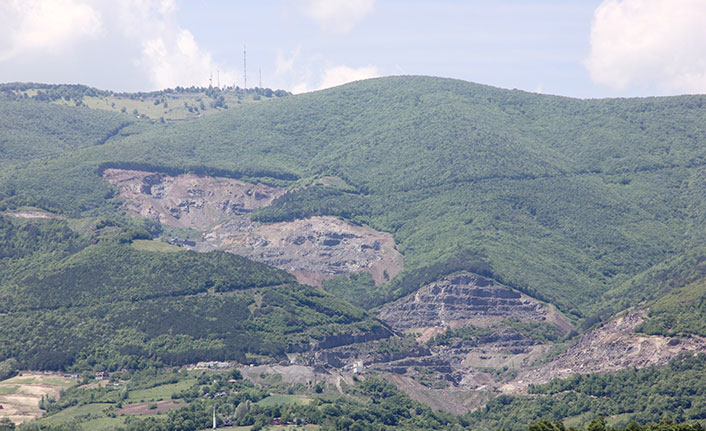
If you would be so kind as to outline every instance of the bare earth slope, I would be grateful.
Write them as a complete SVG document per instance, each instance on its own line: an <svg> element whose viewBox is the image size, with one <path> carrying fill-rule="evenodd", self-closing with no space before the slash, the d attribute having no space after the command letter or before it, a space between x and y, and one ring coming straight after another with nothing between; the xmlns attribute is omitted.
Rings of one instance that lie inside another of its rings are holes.
<svg viewBox="0 0 706 431"><path fill-rule="evenodd" d="M551 307L520 293L492 281L471 273L461 273L447 277L423 287L413 294L384 306L377 315L397 330L416 332L420 332L424 341L448 328L456 328L468 325L487 327L509 318L533 321L549 321L568 333L572 326Z"/></svg>
<svg viewBox="0 0 706 431"><path fill-rule="evenodd" d="M706 340L695 336L687 338L652 336L636 333L635 329L646 317L645 311L635 311L610 321L572 340L566 349L557 354L554 344L531 336L512 326L511 321L528 323L541 322L555 326L565 335L572 329L570 323L552 307L477 275L460 272L423 287L417 292L385 306L378 313L379 318L398 331L416 334L419 341L423 343L451 329L464 327L479 328L474 335L464 339L451 337L449 342L434 344L424 353L412 352L389 361L372 361L370 367L388 373L388 379L416 399L440 409L460 413L478 407L495 394L524 392L530 384L539 384L578 373L604 373L631 367L639 368L664 364L682 352L706 352Z"/></svg>
<svg viewBox="0 0 706 431"><path fill-rule="evenodd" d="M153 219L167 226L195 229L203 234L192 247L198 251L223 250L266 263L294 274L300 282L318 285L325 279L350 273L365 271L370 273L378 285L402 271L403 259L396 249L392 235L365 227L356 226L334 217L313 217L302 220L270 224L255 223L247 217L248 213L271 204L274 199L284 194L284 189L261 184L252 184L231 179L184 175L174 177L150 172L109 169L103 173L105 179L118 190L127 212L133 215Z"/></svg>
<svg viewBox="0 0 706 431"><path fill-rule="evenodd" d="M676 337L652 336L636 333L635 329L645 318L646 310L632 312L610 321L600 327L585 333L565 351L547 363L520 373L515 380L502 388L503 392L514 392L526 389L529 384L545 383L556 378L565 378L577 373L581 374L610 372L632 367L637 368L664 364L683 352L706 352L706 341L702 337L694 336L687 338Z"/></svg>

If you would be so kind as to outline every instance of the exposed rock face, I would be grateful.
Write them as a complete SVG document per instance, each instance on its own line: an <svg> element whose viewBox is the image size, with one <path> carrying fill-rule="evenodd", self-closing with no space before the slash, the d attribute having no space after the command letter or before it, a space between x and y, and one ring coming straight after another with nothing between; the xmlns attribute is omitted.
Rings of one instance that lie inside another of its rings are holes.
<svg viewBox="0 0 706 431"><path fill-rule="evenodd" d="M422 288L415 293L385 306L377 315L397 330L427 333L427 338L439 332L436 328L456 327L468 325L487 326L508 318L539 321L547 320L550 313L549 308L519 293L479 276L468 273L461 273L443 279Z"/></svg>
<svg viewBox="0 0 706 431"><path fill-rule="evenodd" d="M473 367L494 368L514 368L527 367L550 351L551 346L524 335L508 326L506 319L523 322L545 322L553 324L565 332L572 326L550 307L517 292L474 274L462 273L447 277L424 287L415 293L390 304L380 310L378 317L396 330L420 334L418 341L425 342L449 329L469 326L491 328L469 339L459 339L450 344L433 347L432 353L445 361L456 369L463 370ZM469 384L474 384L466 379Z"/></svg>
<svg viewBox="0 0 706 431"><path fill-rule="evenodd" d="M125 209L131 214L155 220L172 227L190 228L202 232L202 236L192 247L198 251L224 250L263 262L294 274L302 282L318 286L325 279L350 273L365 271L370 273L378 285L402 271L403 261L390 234L351 224L334 217L317 217L267 225L253 222L247 216L251 211L271 205L272 201L285 193L284 189L261 184L251 184L231 179L181 175L176 177L140 171L108 169L102 174L108 182L119 190L119 196L125 200Z"/></svg>
<svg viewBox="0 0 706 431"><path fill-rule="evenodd" d="M207 230L215 224L237 216L242 216L254 210L270 205L275 198L285 194L285 189L259 184L251 184L231 179L201 177L194 175L182 175L175 177L150 172L114 169L107 169L103 175L108 182L119 190L120 197L125 200L125 207L129 212L158 221L169 226L193 228L199 230Z"/></svg>
<svg viewBox="0 0 706 431"><path fill-rule="evenodd" d="M385 306L378 312L378 317L397 330L418 334L417 340L424 343L450 329L472 327L480 329L473 336L451 338L450 342L432 346L427 355L412 359L410 354L406 358L370 365L378 370L387 372L387 378L414 398L444 410L460 413L478 407L502 386L514 378L507 371L529 369L553 350L552 344L517 330L509 324L509 319L520 324L542 322L556 327L560 333L566 333L573 327L554 308L485 278L468 272L452 275L423 287L415 293ZM489 373L489 369L497 369L497 374Z"/></svg>
<svg viewBox="0 0 706 431"><path fill-rule="evenodd" d="M402 256L397 252L391 235L360 226L356 226L334 217L319 217L265 225L252 223L243 219L232 220L217 226L204 235L204 244L199 248L205 250L212 248L224 250L260 261L287 271L310 284L319 285L325 279L350 273L365 271L371 273L375 282L379 284L400 272L402 268Z"/></svg>
<svg viewBox="0 0 706 431"><path fill-rule="evenodd" d="M697 336L686 338L651 336L636 333L635 329L645 318L646 310L633 312L610 321L600 327L583 334L571 347L546 364L521 372L515 380L502 387L503 392L514 392L526 389L529 384L545 383L553 379L567 377L577 373L598 373L615 371L626 368L641 368L654 365L662 365L683 352L706 352L706 340Z"/></svg>

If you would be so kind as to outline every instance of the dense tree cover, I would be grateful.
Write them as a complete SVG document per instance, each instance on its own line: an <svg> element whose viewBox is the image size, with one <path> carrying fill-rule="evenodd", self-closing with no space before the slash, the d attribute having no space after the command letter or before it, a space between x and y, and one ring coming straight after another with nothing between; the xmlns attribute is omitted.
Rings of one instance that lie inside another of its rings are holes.
<svg viewBox="0 0 706 431"><path fill-rule="evenodd" d="M55 254L59 253L64 256L78 251L87 245L85 238L80 238L79 234L72 230L64 220L49 220L38 222L27 221L20 218L0 215L0 261L8 262L12 260L19 259L38 253L50 253ZM4 264L1 268L6 268Z"/></svg>
<svg viewBox="0 0 706 431"><path fill-rule="evenodd" d="M623 426L632 420L642 423L659 421L666 413L678 421L706 419L706 354L686 354L671 361L667 366L624 370L608 374L576 375L566 379L559 379L546 384L529 388L532 395L500 396L492 400L483 408L469 415L469 419L477 426L488 429L522 430L526 424L542 419L555 421L578 416L620 416L620 421Z"/></svg>
<svg viewBox="0 0 706 431"><path fill-rule="evenodd" d="M642 323L638 329L644 333L661 335L694 334L706 337L706 322L704 318L706 314L706 280L702 279L682 288L673 291L658 300L650 307L648 320Z"/></svg>
<svg viewBox="0 0 706 431"><path fill-rule="evenodd" d="M17 374L19 366L18 362L14 358L10 358L0 362L0 381L10 378Z"/></svg>
<svg viewBox="0 0 706 431"><path fill-rule="evenodd" d="M137 369L150 365L178 365L205 360L238 360L245 363L246 352L281 358L291 346L332 335L371 331L380 326L365 313L337 299L306 286L286 285L252 289L241 292L184 296L172 296L137 301L121 300L92 305L18 312L0 315L0 358L15 357L23 368L46 370Z"/></svg>
<svg viewBox="0 0 706 431"><path fill-rule="evenodd" d="M509 330L521 337L540 343L550 343L559 341L562 337L562 331L554 325L547 322L539 321L522 321L515 319L504 319L502 322L488 327L472 326L467 326L456 328L451 328L429 339L427 345L447 345L459 340L474 340L483 339L487 342L498 336L497 334L503 330Z"/></svg>
<svg viewBox="0 0 706 431"><path fill-rule="evenodd" d="M668 335L691 334L706 335L706 323L703 318L706 307L706 250L702 247L695 247L677 255L641 273L612 290L608 291L604 296L606 306L602 312L587 320L583 326L587 327L611 316L612 312L631 303L644 302L649 309L649 318L639 326L638 330L650 334Z"/></svg>
<svg viewBox="0 0 706 431"><path fill-rule="evenodd" d="M342 191L332 187L314 186L290 192L278 197L273 201L271 206L265 207L259 210L251 217L255 220L266 223L288 221L321 215L332 215L354 220L368 215L366 198L360 194Z"/></svg>
<svg viewBox="0 0 706 431"><path fill-rule="evenodd" d="M118 301L130 301L135 302L146 299L176 296L194 295L212 290L216 292L225 292L294 282L294 277L282 271L274 270L266 265L224 252L199 253L192 251L169 253L157 253L137 250L124 244L107 243L87 247L55 265L48 265L19 279L4 283L0 288L0 312L9 312L102 304Z"/></svg>
<svg viewBox="0 0 706 431"><path fill-rule="evenodd" d="M88 109L53 105L32 101L0 101L0 166L4 167L10 164L38 158L52 156L90 146L100 145L117 135L134 121L126 116Z"/></svg>
<svg viewBox="0 0 706 431"><path fill-rule="evenodd" d="M406 272L442 263L462 249L485 257L496 279L550 301L579 318L601 311L602 294L673 254L686 250L703 239L705 221L702 209L706 188L699 169L706 161L703 100L702 96L612 100L579 100L504 90L458 81L419 77L396 77L359 82L334 89L245 106L185 124L156 124L142 127L133 134L48 161L36 162L0 172L0 204L9 207L30 203L68 214L110 213L115 205L110 187L96 179L96 171L102 163L147 163L169 167L199 166L238 172L283 172L295 177L332 176L339 178L362 194L313 190L296 192L257 217L274 220L330 212L394 233L406 260ZM391 285L392 298L406 292Z"/></svg>
<svg viewBox="0 0 706 431"><path fill-rule="evenodd" d="M653 301L667 293L706 278L706 249L700 246L696 246L672 257L622 283L616 288L605 293L604 299L608 309L624 308L626 304Z"/></svg>
<svg viewBox="0 0 706 431"><path fill-rule="evenodd" d="M591 421L584 429L587 431L606 431L610 430L617 431L700 431L704 429L700 422L686 423L676 423L669 417L665 415L660 421L642 425L635 422L631 422L625 426L613 427L607 426L604 418L597 418ZM531 425L526 429L530 431L578 431L581 429L571 426L565 426L563 422L559 421L552 423L547 420L541 420Z"/></svg>
<svg viewBox="0 0 706 431"><path fill-rule="evenodd" d="M246 352L281 357L287 349L312 340L325 340L327 336L366 332L381 327L367 313L323 291L297 284L293 276L263 264L223 252L197 253L192 251L158 252L139 250L131 246L132 239L150 237L149 233L138 222L104 219L97 222L74 221L85 230L82 234L70 228L65 220L20 219L0 217L1 252L0 283L0 361L14 357L24 369L139 369L149 365L188 363L211 359L236 359L244 361Z"/></svg>

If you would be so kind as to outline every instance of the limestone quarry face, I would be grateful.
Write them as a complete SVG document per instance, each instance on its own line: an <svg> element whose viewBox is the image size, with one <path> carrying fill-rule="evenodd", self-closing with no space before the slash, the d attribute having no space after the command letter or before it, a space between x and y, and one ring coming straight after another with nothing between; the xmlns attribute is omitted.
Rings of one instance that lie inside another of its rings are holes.
<svg viewBox="0 0 706 431"><path fill-rule="evenodd" d="M706 339L693 335L689 338L654 336L637 333L636 328L647 318L646 310L634 311L605 323L569 341L569 346L557 353L555 345L532 338L503 323L510 319L522 321L541 321L554 325L566 334L572 326L550 306L472 274L457 274L423 287L416 293L387 305L377 315L396 330L417 334L422 342L451 328L472 325L491 329L471 339L455 340L449 344L432 346L423 354L410 354L371 364L372 368L388 373L389 379L417 400L433 400L441 409L459 413L481 406L488 398L501 393L523 393L532 384L544 384L556 378L565 378L578 373L605 373L627 368L641 368L654 365L662 365L682 353L706 352Z"/></svg>
<svg viewBox="0 0 706 431"><path fill-rule="evenodd" d="M119 190L119 195L124 201L124 207L130 213L154 220L169 226L206 230L217 224L234 217L241 217L254 210L270 205L274 199L284 194L285 189L259 184L252 184L225 178L213 178L187 174L174 177L150 172L115 169L108 169L103 173L104 179Z"/></svg>
<svg viewBox="0 0 706 431"><path fill-rule="evenodd" d="M520 293L477 275L469 273L461 273L447 277L423 287L413 294L386 305L378 312L378 317L400 331L422 333L421 341L425 341L438 333L444 332L448 328L456 328L469 325L486 327L509 318L528 321L550 321L568 332L572 326L550 307Z"/></svg>
<svg viewBox="0 0 706 431"><path fill-rule="evenodd" d="M377 284L381 284L400 272L402 268L402 256L396 251L393 236L366 227L356 226L334 217L318 216L300 220L269 224L256 224L239 219L226 222L213 229L204 235L204 244L199 248L204 249L213 248L227 251L266 263L294 274L300 281L319 286L323 280L338 276L365 271L370 273Z"/></svg>
<svg viewBox="0 0 706 431"><path fill-rule="evenodd" d="M598 373L663 364L683 352L706 352L706 340L695 335L689 338L650 336L636 333L635 328L647 318L645 310L630 312L570 340L562 347L518 329L524 324L531 326L538 322L555 326L561 334L567 334L574 328L553 306L543 303L491 280L469 273L456 273L424 286L416 292L384 306L377 311L378 318L397 334L411 334L413 346L392 352L385 343L390 333L359 339L332 339L316 346L297 346L291 350L306 365L335 370L357 362L377 371L417 400L439 409L460 413L479 407L497 394L525 392L530 384L539 384L578 373ZM349 223L334 217L315 217L283 223L261 224L250 220L248 213L272 204L273 200L285 193L285 189L259 184L251 184L229 179L182 175L174 177L147 172L108 169L103 176L118 190L128 214L153 219L167 226L197 230L201 236L190 247L198 251L223 250L252 258L295 274L300 281L316 285L327 278L362 271L370 272L378 284L402 271L402 256L397 252L392 235ZM433 342L435 336L463 327L484 328L467 337L458 337L442 344ZM376 350L378 341L384 347Z"/></svg>
<svg viewBox="0 0 706 431"><path fill-rule="evenodd" d="M706 352L706 339L693 335L689 338L653 336L638 333L634 330L646 319L646 310L638 310L614 319L582 335L565 351L546 363L534 368L523 371L511 382L501 388L503 392L517 392L525 390L530 384L542 384L556 378L565 378L577 373L601 373L617 371L626 368L640 368L656 365L662 365L684 352Z"/></svg>
<svg viewBox="0 0 706 431"><path fill-rule="evenodd" d="M392 235L365 227L353 225L335 217L315 217L289 222L262 224L251 221L248 215L252 211L271 205L273 200L286 193L285 189L261 184L252 184L231 179L184 175L174 177L150 172L114 169L106 169L102 176L117 189L124 202L124 208L130 214L151 219L171 227L192 229L201 233L201 237L189 246L198 251L223 250L269 264L294 274L300 282L319 286L323 280L350 273L367 272L371 274L375 282L379 284L396 275L402 270L403 258L396 248Z"/></svg>
<svg viewBox="0 0 706 431"><path fill-rule="evenodd" d="M541 322L555 326L560 333L568 333L572 327L554 308L493 281L471 273L458 273L425 286L413 294L386 305L378 313L378 317L397 331L415 334L419 343L426 343L435 336L456 328L467 327L488 328L470 339L460 339L444 345L434 345L429 352L431 359L426 360L427 365L436 362L435 370L441 372L448 370L448 381L472 391L482 387L494 387L498 381L477 369L526 369L547 356L553 348L552 344L532 338L512 328L508 322ZM421 365L418 360L412 361L408 359L380 367L398 370Z"/></svg>

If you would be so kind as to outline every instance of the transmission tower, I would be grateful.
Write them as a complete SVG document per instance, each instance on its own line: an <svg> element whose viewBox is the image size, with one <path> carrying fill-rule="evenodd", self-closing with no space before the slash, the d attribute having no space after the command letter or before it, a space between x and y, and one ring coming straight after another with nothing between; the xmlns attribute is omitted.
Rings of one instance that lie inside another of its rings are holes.
<svg viewBox="0 0 706 431"><path fill-rule="evenodd" d="M243 60L244 80L244 89L247 89L247 78L246 59L246 47L244 44L244 56Z"/></svg>

